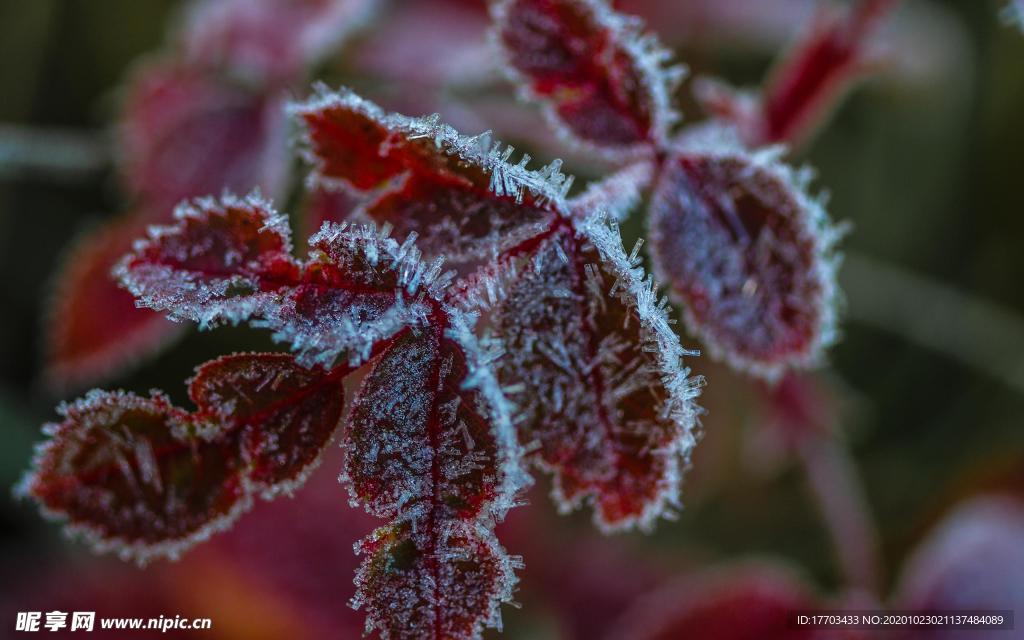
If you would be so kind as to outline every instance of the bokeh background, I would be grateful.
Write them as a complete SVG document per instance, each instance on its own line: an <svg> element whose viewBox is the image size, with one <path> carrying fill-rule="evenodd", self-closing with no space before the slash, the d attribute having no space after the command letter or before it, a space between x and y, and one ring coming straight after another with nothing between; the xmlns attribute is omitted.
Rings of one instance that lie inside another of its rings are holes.
<svg viewBox="0 0 1024 640"><path fill-rule="evenodd" d="M906 581L904 565L952 512L979 496L996 493L1024 500L1024 123L1024 32L998 20L1003 3L986 0L907 1L880 36L889 60L845 99L821 132L792 157L818 169L817 186L831 192L830 214L851 224L841 281L846 293L841 342L830 351L830 368L813 381L857 477L880 540L881 587L872 598L893 601ZM167 0L0 0L0 391L0 488L13 486L27 467L42 424L55 418L55 404L81 394L83 387L55 390L44 382L45 319L58 268L73 240L132 207L119 184L114 133L126 78L140 62L162 50L184 4ZM504 608L508 638L598 638L666 585L753 558L784 567L824 598L846 598L849 592L819 503L797 459L773 444L771 394L702 357L691 365L706 377L704 435L685 485L683 513L654 532L605 538L593 532L585 513L559 518L545 495L547 481L540 478L527 507L511 513L503 539L511 552L525 556L518 609ZM217 637L358 637L361 615L346 608L354 565L349 546L374 524L351 510L333 480L340 461L334 454L298 498L259 506L230 532L176 564L159 563L143 571L91 553L0 490L0 636L13 632L14 612L92 603L100 615L210 615ZM544 140L535 109L514 104L514 93L481 47L486 20L479 1L394 0L311 75L334 85L347 83L388 107L419 115L436 111L467 133L493 128L498 137L542 159L564 154ZM754 85L810 18L815 2L796 0L635 1L620 4L650 18L652 27L696 74L717 74L739 85ZM200 333L190 328L177 345L97 383L139 392L161 387L180 403L193 366L223 352L273 348L265 336L242 328ZM1024 602L1024 563L1000 562L1004 574L977 574L963 586ZM594 178L603 167L568 153L567 172ZM703 118L684 85L681 96L688 121ZM642 228L642 211L625 228L627 247ZM295 187L280 208L297 212L302 202ZM1003 533L1021 532L1018 512Z"/></svg>

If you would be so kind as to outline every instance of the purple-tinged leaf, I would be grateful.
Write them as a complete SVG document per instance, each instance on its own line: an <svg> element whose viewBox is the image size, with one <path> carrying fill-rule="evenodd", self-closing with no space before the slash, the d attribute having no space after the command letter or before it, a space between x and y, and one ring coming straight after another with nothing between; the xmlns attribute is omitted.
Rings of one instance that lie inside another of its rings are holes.
<svg viewBox="0 0 1024 640"><path fill-rule="evenodd" d="M462 261L490 256L523 239L552 217L552 208L562 201L572 181L561 174L558 161L538 171L526 170L527 156L516 166L507 162L513 151L510 146L502 152L489 133L467 138L439 121L439 117L413 118L382 111L378 106L345 89L333 94L320 86L319 94L308 102L292 106L292 110L305 124L309 159L315 167L314 181L372 193L372 199L356 214L379 224L388 224L400 235L417 232L420 248L426 255L445 255L449 260Z"/></svg>
<svg viewBox="0 0 1024 640"><path fill-rule="evenodd" d="M122 172L128 188L142 201L151 220L166 221L174 205L183 199L221 193L225 190L244 192L257 188L272 196L280 192L288 178L287 125L283 100L279 95L262 93L239 87L202 70L172 62L162 61L139 69L130 86L119 128Z"/></svg>
<svg viewBox="0 0 1024 640"><path fill-rule="evenodd" d="M672 92L684 74L682 67L662 68L671 56L651 35L641 34L642 21L615 13L604 0L501 0L491 5L495 28L493 37L502 52L513 79L521 86L525 95L542 102L552 123L570 139L615 158L663 143L677 117L670 105Z"/></svg>
<svg viewBox="0 0 1024 640"><path fill-rule="evenodd" d="M898 609L924 612L958 610L1020 610L1024 600L1024 547L1020 543L1024 536L1024 503L1010 496L992 495L975 498L959 506L936 528L913 554L903 569L893 606ZM962 629L916 629L896 637L917 640L953 640L964 637L968 632ZM1007 632L991 631L994 638Z"/></svg>
<svg viewBox="0 0 1024 640"><path fill-rule="evenodd" d="M683 306L688 330L700 337L712 356L740 369L771 380L790 367L811 365L820 359L824 347L834 339L835 308L838 296L835 280L836 259L832 249L840 234L829 223L821 201L806 193L809 171L795 171L778 161L778 149L748 152L723 132L704 132L687 141L665 162L651 202L649 219L652 259L657 274L668 283L673 298Z"/></svg>

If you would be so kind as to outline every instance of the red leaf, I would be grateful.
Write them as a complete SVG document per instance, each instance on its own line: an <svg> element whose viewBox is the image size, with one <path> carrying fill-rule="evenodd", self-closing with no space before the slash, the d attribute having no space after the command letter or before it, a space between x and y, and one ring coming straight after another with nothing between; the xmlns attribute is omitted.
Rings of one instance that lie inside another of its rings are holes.
<svg viewBox="0 0 1024 640"><path fill-rule="evenodd" d="M552 122L572 139L607 153L618 155L625 150L635 150L663 142L670 126L678 118L669 105L671 93L683 74L683 68L661 69L669 57L652 36L640 34L642 24L636 19L617 14L602 0L502 0L492 5L496 40L501 46L514 79L522 85L527 93L543 103Z"/></svg>
<svg viewBox="0 0 1024 640"><path fill-rule="evenodd" d="M513 495L523 481L516 463L514 437L501 394L478 354L469 330L448 326L448 320L435 318L436 325L417 332L408 329L378 358L354 401L347 440L346 479L353 499L375 515L393 521L362 542L361 552L367 555L357 577L358 592L352 603L367 610L367 628L379 630L383 638L477 638L483 625L500 626L500 603L509 599L514 582L513 563L494 538L493 527L512 504Z"/></svg>
<svg viewBox="0 0 1024 640"><path fill-rule="evenodd" d="M81 533L101 551L117 550L121 556L144 562L155 556L175 557L182 549L229 525L249 505L236 448L213 427L205 438L196 435L187 414L171 406L164 395L145 398L119 392L112 393L95 390L82 399L60 408L65 420L44 429L52 438L39 451L32 474L25 480L24 491L38 500L49 513L69 520L69 531Z"/></svg>
<svg viewBox="0 0 1024 640"><path fill-rule="evenodd" d="M499 602L509 599L514 576L508 559L490 531L458 526L445 527L427 547L408 524L380 529L361 543L360 552L367 556L357 575L358 592L354 601L368 609L367 628L378 630L382 638L391 640L450 639L479 638L484 625L500 628Z"/></svg>
<svg viewBox="0 0 1024 640"><path fill-rule="evenodd" d="M340 378L347 369L340 369L326 376L323 371L299 366L290 355L283 354L234 354L209 362L200 367L190 385L190 397L204 415L213 417L218 423L249 425L244 444L249 482L267 498L281 492L290 492L305 481L338 426L344 401Z"/></svg>
<svg viewBox="0 0 1024 640"><path fill-rule="evenodd" d="M682 366L683 351L664 311L666 300L659 304L636 254L626 256L617 230L596 217L583 221L577 234L569 230L555 231L535 248L528 265L509 285L508 295L496 313L495 323L509 353L498 363L502 384L521 386L519 439L528 450L536 443L538 464L555 472L554 494L566 510L588 501L595 505L594 522L604 530L651 527L656 519L677 505L681 468L695 442L694 432L696 383Z"/></svg>
<svg viewBox="0 0 1024 640"><path fill-rule="evenodd" d="M715 139L711 142L696 141L666 161L652 199L649 221L654 268L669 284L674 298L683 305L688 328L702 339L712 356L759 376L773 378L788 367L812 365L834 336L836 289L832 248L839 234L829 224L821 203L805 193L808 173L794 171L777 161L775 152L749 153L729 141Z"/></svg>
<svg viewBox="0 0 1024 640"><path fill-rule="evenodd" d="M116 261L130 250L132 240L142 233L143 225L133 217L124 217L107 223L77 240L57 275L57 283L51 298L46 327L47 354L44 377L52 388L65 388L92 382L124 369L159 350L180 332L179 327L153 311L137 308L132 296L118 286L111 272Z"/></svg>
<svg viewBox="0 0 1024 640"><path fill-rule="evenodd" d="M198 321L202 327L252 319L255 325L275 330L274 338L289 343L305 364L329 363L344 351L353 364L366 357L374 343L390 336L425 313L421 293L436 297L447 281L439 275L440 263L424 266L410 240L402 245L368 227L328 226L310 239L311 256L304 264L291 257L290 235L285 218L276 214L269 205L253 195L243 200L228 196L219 201L204 199L176 210L177 225L154 229L118 267L118 276L143 305L170 312L171 318Z"/></svg>
<svg viewBox="0 0 1024 640"><path fill-rule="evenodd" d="M211 66L230 75L240 76L254 82L266 84L289 84L306 76L308 68L336 49L349 34L364 23L373 9L373 0L207 0L196 4L190 14L183 34L182 51L192 65L199 67Z"/></svg>
<svg viewBox="0 0 1024 640"><path fill-rule="evenodd" d="M688 578L661 588L637 603L612 630L607 640L684 640L713 638L717 640L834 640L865 637L861 632L813 629L809 627L793 627L790 618L798 612L821 610L825 604L789 571L770 565L752 565L716 571Z"/></svg>
<svg viewBox="0 0 1024 640"><path fill-rule="evenodd" d="M280 354L233 355L201 366L190 391L199 409L191 414L176 408L161 393L145 398L122 392L92 391L84 398L61 408L64 420L43 429L52 438L39 449L32 471L19 490L37 499L48 512L68 520L70 531L83 534L100 550L116 550L123 557L145 562L157 556L174 557L191 545L230 525L250 504L255 489L266 498L299 485L328 442L339 421L344 402L340 378L348 369L327 372L299 367L291 356Z"/></svg>
<svg viewBox="0 0 1024 640"><path fill-rule="evenodd" d="M513 150L510 146L502 155L488 134L466 138L434 117L417 119L383 112L380 108L346 90L333 95L321 87L319 96L292 109L306 123L306 135L316 179L327 184L341 183L359 191L375 191L373 199L359 213L380 224L390 224L401 236L415 231L420 236L419 247L428 255L444 254L450 260L466 260L491 255L525 237L551 215L551 203L561 201L571 184L559 171L560 162L535 172L526 169L527 157L517 166L506 163Z"/></svg>
<svg viewBox="0 0 1024 640"><path fill-rule="evenodd" d="M131 84L122 117L120 145L123 156L121 166L127 186L145 203L147 211L160 220L166 220L172 207L184 199L229 191L246 192L257 187L271 195L279 193L286 182L289 163L287 148L287 123L280 95L265 94L241 88L204 71L170 62L160 62L141 69Z"/></svg>

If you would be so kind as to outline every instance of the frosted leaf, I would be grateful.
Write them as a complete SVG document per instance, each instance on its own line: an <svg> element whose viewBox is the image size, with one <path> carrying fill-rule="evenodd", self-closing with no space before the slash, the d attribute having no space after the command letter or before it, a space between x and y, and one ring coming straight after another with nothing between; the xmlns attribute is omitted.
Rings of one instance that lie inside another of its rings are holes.
<svg viewBox="0 0 1024 640"><path fill-rule="evenodd" d="M507 297L497 310L495 321L508 353L498 362L500 379L505 388L520 388L513 398L520 407L519 438L527 450L535 448L536 463L555 472L555 497L566 510L587 501L593 503L595 524L606 530L648 528L678 502L681 469L695 443L695 408L693 402L699 382L690 378L682 363L684 352L670 326L664 303L659 301L636 256L625 255L617 230L597 215L581 224L579 236L567 230L550 235L520 269L519 277L509 285Z"/></svg>
<svg viewBox="0 0 1024 640"><path fill-rule="evenodd" d="M69 531L85 536L99 551L117 551L123 557L143 562L158 556L175 557L185 548L230 525L250 504L236 449L213 438L188 433L188 414L172 407L164 395L145 398L125 393L94 390L82 399L59 408L64 420L43 428L52 438L38 449L31 474L23 481L22 491L36 499L48 515L69 520Z"/></svg>
<svg viewBox="0 0 1024 640"><path fill-rule="evenodd" d="M388 640L455 639L480 638L484 625L501 629L499 603L509 599L515 579L511 562L490 530L464 525L444 526L435 540L416 531L413 524L405 523L379 529L360 544L360 553L367 555L356 577L358 590L353 603L367 610L366 632L379 631L381 638Z"/></svg>
<svg viewBox="0 0 1024 640"><path fill-rule="evenodd" d="M457 309L436 308L433 324L421 330L406 329L378 356L354 400L346 440L346 465L342 480L348 485L353 504L361 504L372 514L393 521L362 543L361 552L367 554L356 580L359 588L353 605L367 609L367 630L378 630L386 638L478 638L483 625L500 626L499 605L510 599L514 576L511 562L494 538L492 529L514 502L515 495L526 480L518 462L520 456L505 401L488 366L488 358L470 332L468 322Z"/></svg>
<svg viewBox="0 0 1024 640"><path fill-rule="evenodd" d="M363 25L373 10L374 0L200 0L191 7L182 36L181 50L192 65L215 68L230 75L240 76L251 82L270 84L287 84L305 76L307 69L338 47L353 30Z"/></svg>
<svg viewBox="0 0 1024 640"><path fill-rule="evenodd" d="M51 388L66 388L94 382L112 373L120 371L160 350L180 333L180 327L152 311L136 308L133 297L118 286L110 273L116 261L131 248L132 241L141 234L144 226L135 216L115 219L78 239L64 260L56 276L56 285L49 301L46 324L46 349L45 378Z"/></svg>
<svg viewBox="0 0 1024 640"><path fill-rule="evenodd" d="M32 470L18 490L36 499L47 513L68 521L68 531L85 535L99 551L116 551L123 557L145 562L154 557L176 557L186 548L229 526L239 513L248 508L256 491L267 498L300 485L337 428L343 405L341 378L349 368L329 372L301 367L286 354L236 354L207 363L199 369L189 391L198 408L192 414L172 406L161 393L145 398L122 392L93 391L79 401L61 407L62 422L43 428L51 439L39 447Z"/></svg>
<svg viewBox="0 0 1024 640"><path fill-rule="evenodd" d="M692 140L666 161L651 201L649 220L652 259L658 276L669 283L671 296L682 305L688 329L701 338L711 355L737 368L772 380L788 367L813 365L835 337L835 308L839 297L835 280L837 261L832 250L840 234L828 221L822 201L806 194L810 175L807 170L795 171L778 161L778 150L769 149L752 153L714 132Z"/></svg>
<svg viewBox="0 0 1024 640"><path fill-rule="evenodd" d="M255 195L242 200L227 195L219 201L206 199L178 208L178 225L151 229L149 240L138 243L133 254L125 258L118 267L118 276L144 306L169 311L172 318L194 320L204 327L245 321L274 331L274 339L290 344L304 364L328 364L342 353L354 364L366 358L375 343L389 337L405 325L422 320L424 296L438 296L445 285L439 262L424 264L410 237L403 245L368 226L326 225L310 239L310 258L304 263L292 258L287 221Z"/></svg>
<svg viewBox="0 0 1024 640"><path fill-rule="evenodd" d="M791 569L764 563L751 563L697 574L670 583L639 599L607 635L608 640L700 640L706 638L738 639L835 640L853 640L867 637L859 631L794 627L791 618L794 612L818 610L827 606Z"/></svg>
<svg viewBox="0 0 1024 640"><path fill-rule="evenodd" d="M620 157L623 151L636 152L664 142L669 128L679 118L671 106L671 94L686 71L681 67L663 68L671 56L652 35L642 33L643 24L639 19L618 14L603 0L501 0L492 4L492 14L495 26L492 36L505 58L506 67L525 95L544 104L550 121L570 139L613 157Z"/></svg>
<svg viewBox="0 0 1024 640"><path fill-rule="evenodd" d="M528 155L518 165L507 162L514 150L492 141L489 133L467 138L439 121L439 117L413 118L386 112L344 88L335 94L320 86L316 97L290 108L305 124L309 159L315 166L314 181L331 185L342 184L355 190L372 192L370 200L356 215L393 227L398 235L417 233L421 250L428 255L445 255L448 259L460 261L489 256L522 239L538 224L553 217L551 210L560 206L571 183L560 171L559 161L539 170L527 170Z"/></svg>
<svg viewBox="0 0 1024 640"><path fill-rule="evenodd" d="M163 61L140 68L130 84L118 131L121 154L121 171L129 188L141 199L151 220L165 221L180 200L224 191L247 192L255 188L274 196L286 185L290 163L287 151L287 122L281 97L241 88L194 67Z"/></svg>
<svg viewBox="0 0 1024 640"><path fill-rule="evenodd" d="M416 335L407 330L377 361L354 401L349 427L346 473L355 495L378 517L393 518L406 511L442 511L438 516L447 519L472 519L478 515L482 506L491 501L500 487L498 451L486 414L481 415L477 406L483 402L475 392L462 390L458 384L466 375L464 357L456 345L441 337L435 328Z"/></svg>
<svg viewBox="0 0 1024 640"><path fill-rule="evenodd" d="M240 429L249 483L267 498L282 492L289 493L303 482L314 467L338 427L344 403L344 390L341 383L341 376L349 372L349 368L343 367L328 373L321 369L302 367L288 354L235 354L210 361L199 368L189 387L190 396L202 414L216 424L235 425Z"/></svg>

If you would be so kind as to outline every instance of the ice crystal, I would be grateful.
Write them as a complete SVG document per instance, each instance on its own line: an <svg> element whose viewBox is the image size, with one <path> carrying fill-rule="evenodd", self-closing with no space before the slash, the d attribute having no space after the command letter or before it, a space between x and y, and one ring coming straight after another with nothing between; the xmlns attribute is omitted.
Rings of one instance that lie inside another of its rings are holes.
<svg viewBox="0 0 1024 640"><path fill-rule="evenodd" d="M495 26L492 37L507 63L505 69L527 96L544 104L550 121L569 138L617 159L624 152L642 151L665 140L669 128L679 118L671 105L670 95L685 74L683 67L664 68L672 54L660 46L654 36L642 33L643 21L614 12L604 0L502 0L491 5Z"/></svg>
<svg viewBox="0 0 1024 640"><path fill-rule="evenodd" d="M158 556L175 557L186 548L225 527L250 506L256 493L268 498L299 485L335 431L343 408L340 376L298 366L290 356L279 354L241 354L209 362L198 370L189 392L199 408L192 414L172 406L164 395L158 393L146 398L123 392L92 391L84 398L60 408L64 420L43 429L52 438L37 450L33 473L24 480L19 491L35 497L52 516L70 520L70 532L84 536L99 550L111 550L142 563Z"/></svg>
<svg viewBox="0 0 1024 640"><path fill-rule="evenodd" d="M317 96L290 109L306 124L307 156L314 166L314 181L372 193L372 198L355 216L394 226L396 233L418 232L422 251L454 260L487 257L524 238L524 225L541 222L550 216L549 210L563 202L572 181L561 173L559 161L539 170L528 170L529 156L523 156L516 165L509 162L515 149L495 143L488 132L467 138L439 120L439 116L416 118L385 112L376 105L345 89L335 93L320 85Z"/></svg>
<svg viewBox="0 0 1024 640"><path fill-rule="evenodd" d="M341 420L345 378L360 366L369 369L353 399L343 437L345 484L351 501L385 522L355 546L362 558L353 605L366 611L366 629L385 638L479 638L484 627L500 627L500 605L510 601L520 560L506 553L493 532L529 481L527 466L550 471L559 508L590 507L601 530L648 529L679 506L680 480L698 436L696 397L703 380L691 377L666 297L643 267L642 241L626 251L617 225L649 194L653 261L696 335L733 366L767 377L816 361L834 335L836 231L807 187L811 173L783 165L778 148L750 150L744 143L765 138L740 122L774 101L739 103L722 86L704 86L723 123L671 135L677 116L669 99L683 73L636 19L615 13L604 0L498 0L492 4L493 37L522 93L542 102L557 129L615 164L615 171L575 195L559 160L537 169L486 133L467 137L434 116L416 118L386 111L351 91L316 86L313 96L287 108L303 128L301 151L312 166L305 205L312 233L303 256L294 255L288 221L259 195L197 198L178 205L171 225L154 226L116 266L116 275L141 305L205 327L245 322L268 330L295 354L235 354L203 364L189 387L196 411L174 408L159 392L147 398L98 390L63 408L21 489L98 545L139 560L173 555L227 525L259 496L268 498L296 489L315 466ZM151 203L193 197L196 186L276 189L284 163L268 150L280 133L271 108L285 87L367 3L360 0L223 0L196 9L184 42L199 58L162 66L138 93L124 134L130 185ZM822 87L846 58L831 67L796 64L787 117L806 122ZM258 88L208 86L210 73L245 77ZM855 59L864 26L855 20L847 36L845 52ZM212 134L230 141L217 155L196 151ZM866 12L880 11L888 0L870 0ZM700 611L686 610L686 620L706 620Z"/></svg>
<svg viewBox="0 0 1024 640"><path fill-rule="evenodd" d="M695 442L693 399L696 390L681 362L683 351L668 324L664 303L660 307L636 259L626 256L616 231L599 220L588 220L578 232L564 231L544 240L519 276L511 281L507 298L497 309L496 324L508 352L498 366L503 385L522 385L520 438L528 448L535 448L539 464L555 473L554 497L567 510L589 500L595 504L594 522L608 530L637 526L649 528L655 519L677 505L680 470Z"/></svg>
<svg viewBox="0 0 1024 640"><path fill-rule="evenodd" d="M788 367L813 365L835 336L836 260L832 250L840 233L828 222L822 199L808 196L809 171L792 169L780 161L778 148L748 152L728 131L713 129L693 133L667 161L653 194L649 221L653 262L658 273L671 284L671 293L683 305L688 329L700 336L712 355L759 376L773 379Z"/></svg>

